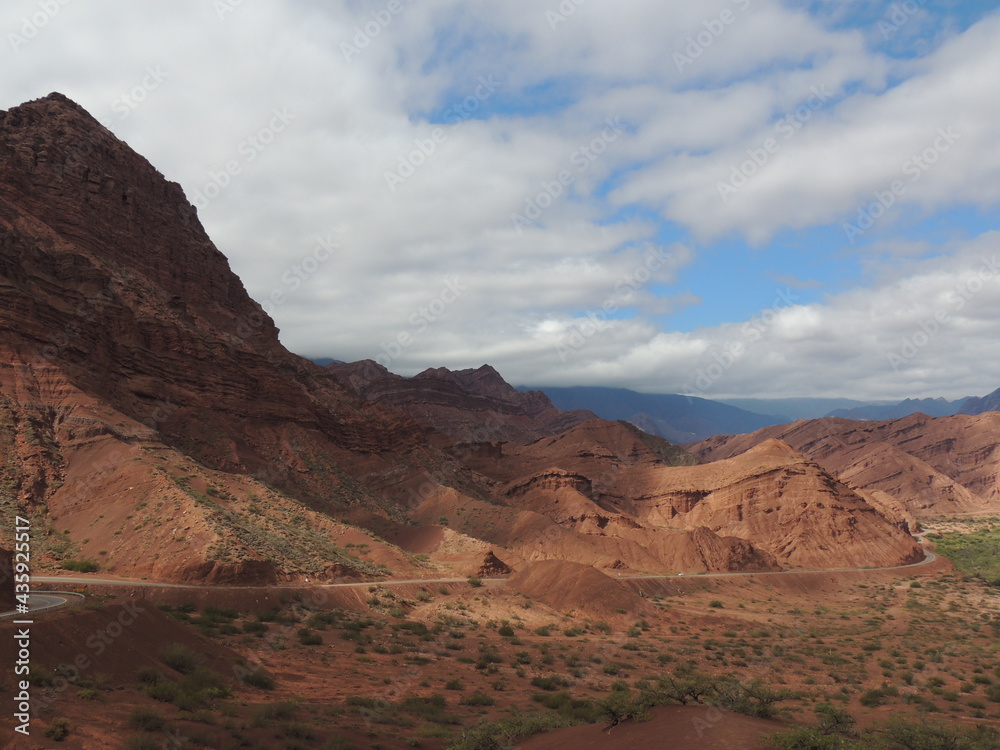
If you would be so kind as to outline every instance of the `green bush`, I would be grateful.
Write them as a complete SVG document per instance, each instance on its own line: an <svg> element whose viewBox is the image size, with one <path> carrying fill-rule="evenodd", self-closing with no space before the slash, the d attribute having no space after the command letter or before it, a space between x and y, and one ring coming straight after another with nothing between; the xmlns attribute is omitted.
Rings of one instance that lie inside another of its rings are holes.
<svg viewBox="0 0 1000 750"><path fill-rule="evenodd" d="M471 706L491 706L495 705L495 699L491 696L481 691L476 691L462 698L460 702L464 705Z"/></svg>
<svg viewBox="0 0 1000 750"><path fill-rule="evenodd" d="M245 683L252 687L263 690L272 690L275 686L275 681L272 675L265 669L261 667L247 675L244 679Z"/></svg>
<svg viewBox="0 0 1000 750"><path fill-rule="evenodd" d="M61 564L62 569L83 573L90 573L97 572L100 568L99 564L95 561L87 559L71 559L69 560L64 560Z"/></svg>
<svg viewBox="0 0 1000 750"><path fill-rule="evenodd" d="M885 701L885 693L880 689L868 689L859 697L859 701L863 706L870 707L876 707L882 705Z"/></svg>
<svg viewBox="0 0 1000 750"><path fill-rule="evenodd" d="M150 732L157 732L162 730L166 724L166 720L159 712L154 709L143 706L137 706L131 713L128 720L128 724L130 728Z"/></svg>
<svg viewBox="0 0 1000 750"><path fill-rule="evenodd" d="M303 628L298 631L298 639L300 644L307 646L323 645L323 637L307 628Z"/></svg>
<svg viewBox="0 0 1000 750"><path fill-rule="evenodd" d="M69 729L70 725L67 719L59 717L52 720L44 732L45 737L54 741L60 742L66 738L70 733Z"/></svg>
<svg viewBox="0 0 1000 750"><path fill-rule="evenodd" d="M474 726L464 731L460 739L448 746L448 750L508 750L527 737L567 725L566 720L557 714L543 714L515 715L493 722L485 722Z"/></svg>
<svg viewBox="0 0 1000 750"><path fill-rule="evenodd" d="M182 674L188 674L193 673L199 662L198 654L189 648L180 644L175 643L168 646L160 652L160 657L167 666Z"/></svg>

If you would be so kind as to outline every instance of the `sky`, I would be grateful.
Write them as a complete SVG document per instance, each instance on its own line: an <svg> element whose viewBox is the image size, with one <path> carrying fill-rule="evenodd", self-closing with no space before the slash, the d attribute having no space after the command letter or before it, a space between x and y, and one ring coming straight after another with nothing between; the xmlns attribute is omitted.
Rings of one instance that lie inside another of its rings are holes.
<svg viewBox="0 0 1000 750"><path fill-rule="evenodd" d="M374 359L398 374L492 364L512 385L600 385L708 397L842 397L881 399L983 395L1000 386L1000 5L994 2L707 0L373 0L178 0L162 1L7 0L0 11L0 110L58 91L75 100L185 190L210 236L276 323L287 348L309 358Z"/></svg>

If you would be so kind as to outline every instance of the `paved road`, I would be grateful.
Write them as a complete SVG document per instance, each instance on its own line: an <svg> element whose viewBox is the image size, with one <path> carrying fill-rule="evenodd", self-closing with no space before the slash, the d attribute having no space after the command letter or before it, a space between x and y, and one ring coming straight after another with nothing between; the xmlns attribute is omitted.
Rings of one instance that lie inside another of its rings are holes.
<svg viewBox="0 0 1000 750"><path fill-rule="evenodd" d="M31 593L29 597L29 613L20 615L21 618L29 618L36 613L46 610L60 607L70 603L72 599L76 598L82 600L85 598L82 594L71 592L65 592L45 591L47 592ZM16 610L11 610L7 612L0 613L0 618L12 617L18 614Z"/></svg>
<svg viewBox="0 0 1000 750"><path fill-rule="evenodd" d="M795 569L775 571L751 572L737 572L681 574L659 575L660 574L620 576L621 580L630 579L647 579L677 577L703 578L756 576L769 575L784 575L798 573L839 573L865 571L892 570L903 570L929 564L937 559L937 554L924 549L925 558L917 562L898 566L815 569L801 570Z"/></svg>
<svg viewBox="0 0 1000 750"><path fill-rule="evenodd" d="M252 586L176 584L138 580L117 579L75 576L32 576L31 581L35 583L123 586L197 590L212 589L272 591L279 587L271 585ZM656 574L619 576L620 580L637 579L642 580L664 578L711 578L784 575L799 573L838 573L880 570L904 570L928 564L936 560L938 556L924 548L925 558L915 563L881 568L864 567L809 570L790 570L755 572L739 572L686 574ZM469 578L439 578L335 583L314 585L315 588L365 587L375 585L438 584L466 582ZM31 604L32 612L63 606L69 603L65 596L76 596L82 598L81 594L65 592L46 592L46 594L32 594ZM486 578L483 582L503 582L506 578ZM36 596L40 604L47 599L57 600L35 607ZM3 618L15 614L10 612L0 614ZM917 537L921 544L926 544L922 538ZM287 588L301 588L304 586L284 587Z"/></svg>
<svg viewBox="0 0 1000 750"><path fill-rule="evenodd" d="M352 582L323 584L305 584L290 586L262 585L217 585L179 584L121 579L107 579L91 577L45 576L32 576L30 580L34 583L50 583L144 587L202 590L211 589L272 591L279 588L290 588L297 589L309 587L322 588L345 587L365 587L375 585L396 585L446 583L459 583L468 581L468 577L458 578L418 579ZM507 580L504 578L484 578L483 582L495 582Z"/></svg>

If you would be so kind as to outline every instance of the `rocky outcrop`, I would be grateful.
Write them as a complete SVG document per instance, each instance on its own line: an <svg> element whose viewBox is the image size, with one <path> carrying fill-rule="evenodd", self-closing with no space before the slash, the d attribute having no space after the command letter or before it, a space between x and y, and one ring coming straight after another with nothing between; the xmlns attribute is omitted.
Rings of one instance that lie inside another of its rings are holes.
<svg viewBox="0 0 1000 750"><path fill-rule="evenodd" d="M490 550L483 559L481 566L477 572L477 576L482 577L496 577L509 575L512 571L511 567L498 558L495 554L493 550Z"/></svg>
<svg viewBox="0 0 1000 750"><path fill-rule="evenodd" d="M959 414L974 415L1000 411L1000 388L983 397L971 397L965 400L958 411Z"/></svg>
<svg viewBox="0 0 1000 750"><path fill-rule="evenodd" d="M595 417L592 412L581 410L563 412L556 409L541 391L521 392L509 385L493 367L484 365L476 369L452 371L445 368L429 369L411 378L395 375L373 360L349 363L332 363L326 367L339 378L340 382L366 400L396 406L419 422L429 425L462 443L480 443L498 441L526 444L543 437L556 434Z"/></svg>
<svg viewBox="0 0 1000 750"><path fill-rule="evenodd" d="M13 551L0 548L0 612L12 609L15 603L15 582L13 572Z"/></svg>
<svg viewBox="0 0 1000 750"><path fill-rule="evenodd" d="M51 568L69 556L93 561L110 574L187 582L274 583L341 576L436 575L556 559L609 569L650 572L772 570L784 565L883 564L909 559L901 515L891 519L783 444L706 467L688 452L627 424L597 420L588 412L561 413L539 392L518 392L490 366L454 371L438 368L404 379L371 362L322 368L283 349L272 322L249 296L178 187L66 97L54 94L0 114L0 455L0 504L29 510L38 517L37 557ZM955 459L951 447L927 445L924 463Z"/></svg>
<svg viewBox="0 0 1000 750"><path fill-rule="evenodd" d="M511 576L503 585L504 590L515 593L547 605L560 612L576 612L594 617L613 618L623 613L633 615L646 609L647 605L638 595L614 579L586 565L560 560L547 560L530 564Z"/></svg>
<svg viewBox="0 0 1000 750"><path fill-rule="evenodd" d="M996 439L1000 431L1000 413L988 412L977 416L958 415L934 418L919 414L882 422L860 422L831 418L803 421L739 436L717 436L688 447L705 461L713 461L736 456L765 441L776 438L785 441L847 485L868 492L881 492L904 510L916 516L1000 510L1000 448Z"/></svg>

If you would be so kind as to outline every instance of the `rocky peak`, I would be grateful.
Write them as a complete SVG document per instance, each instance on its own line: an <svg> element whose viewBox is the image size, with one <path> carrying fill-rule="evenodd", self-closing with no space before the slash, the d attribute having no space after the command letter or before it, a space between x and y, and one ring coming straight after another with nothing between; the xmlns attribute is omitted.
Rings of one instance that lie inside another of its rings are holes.
<svg viewBox="0 0 1000 750"><path fill-rule="evenodd" d="M219 332L238 345L276 346L277 330L230 269L227 259L209 239L179 184L171 182L76 103L61 94L55 93L0 113L0 243L14 234L32 239L15 252L19 267L56 276L48 281L63 285L88 278L108 296L127 295L147 306L161 307L169 320ZM0 269L6 275L16 269Z"/></svg>

